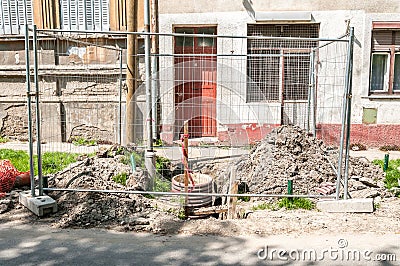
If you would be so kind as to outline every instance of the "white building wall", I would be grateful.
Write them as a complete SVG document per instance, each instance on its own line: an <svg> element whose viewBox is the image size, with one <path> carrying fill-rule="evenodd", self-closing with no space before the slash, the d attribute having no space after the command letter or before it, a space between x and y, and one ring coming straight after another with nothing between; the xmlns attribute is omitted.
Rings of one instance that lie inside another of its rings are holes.
<svg viewBox="0 0 400 266"><path fill-rule="evenodd" d="M396 101L376 99L368 96L370 59L372 21L400 21L400 13L395 13L394 10L400 10L400 3L396 1L382 1L381 5L377 4L365 3L365 10L334 10L334 6L328 5L327 11L319 4L315 11L306 5L302 9L297 5L284 2L287 9L303 11L310 11L312 16L311 23L320 23L320 30L319 37L324 38L335 38L344 34L348 24L355 29L354 61L353 78L353 104L352 123L362 123L362 107L373 108L378 108L377 124L382 123L400 124L400 120L396 114L400 111L400 103ZM222 124L237 123L257 123L278 124L280 120L280 113L279 103L246 103L246 64L245 57L241 60L231 60L223 57L218 59L218 78L217 99L220 104L217 111L217 118ZM164 14L162 9L159 17L160 25L160 32L171 33L174 25L217 25L217 34L230 36L235 35L243 36L247 35L247 24L256 22L252 12L241 6L242 11L230 12L183 13L182 9L174 13L168 8ZM343 96L343 88L334 87L323 93L318 93L319 107L323 108L324 112L319 112L318 120L339 123L341 119L340 110L336 105L341 103ZM218 53L223 54L231 51L235 54L247 54L246 41L239 39L220 39L218 43ZM170 89L166 101L173 106L173 81L161 86L161 92ZM172 40L160 46L160 53L173 53L173 45ZM272 5L260 4L264 1L254 1L254 10L262 12ZM344 82L333 77L323 82L335 84ZM271 21L263 22L282 23L282 21L274 21L274 12L269 12L272 14ZM346 7L346 1L338 1ZM172 77L173 72L168 72L168 76ZM326 2L324 1L306 1L310 2ZM277 11L276 16L283 12ZM278 9L283 7L281 2ZM393 2L398 4L390 6ZM232 6L226 10L232 10ZM390 95L390 99L396 98ZM209 6L203 8L209 9Z"/></svg>

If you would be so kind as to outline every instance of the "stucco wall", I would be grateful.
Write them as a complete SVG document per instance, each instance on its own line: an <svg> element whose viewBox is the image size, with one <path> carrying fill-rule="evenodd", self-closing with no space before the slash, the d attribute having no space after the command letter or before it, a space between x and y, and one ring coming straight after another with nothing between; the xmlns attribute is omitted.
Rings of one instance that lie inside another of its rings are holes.
<svg viewBox="0 0 400 266"><path fill-rule="evenodd" d="M400 1L260 1L201 1L186 1L176 6L169 1L160 1L160 31L166 33L173 33L173 25L217 25L217 35L238 35L243 36L247 34L247 24L256 22L255 17L256 13L268 12L267 16L271 16L271 21L265 20L260 23L285 23L285 21L274 21L281 11L306 11L311 13L311 23L320 23L320 38L335 38L344 34L347 28L347 23L355 29L352 108L352 124L362 124L363 108L377 108L377 125L400 125L400 120L397 115L400 111L400 98L390 97L383 99L368 96L370 61L372 21L400 21ZM226 61L219 57L217 77L218 81L217 100L221 103L217 111L217 120L235 123L252 122L269 124L279 124L280 110L276 104L245 103L246 93L245 82L240 82L245 76L245 64L239 60ZM329 88L331 95L319 93L319 104L317 112L319 122L328 122L332 124L339 124L341 120L341 103L344 88ZM230 51L240 54L246 54L246 44L238 40L226 40L218 40L218 53L226 53ZM173 106L173 96L171 92L173 71L171 69L168 75L169 84L165 87L161 84L161 91L170 91L164 96L169 106ZM344 76L340 75L339 79L327 76L320 80L328 84L344 84ZM173 53L172 38L168 42L160 43L160 49L166 53ZM353 127L360 141L364 132L368 132L368 127L373 125L364 125L362 130L358 127ZM400 141L400 139L387 138L389 142ZM380 140L374 140L375 147ZM227 130L220 126L219 131ZM365 133L363 139L369 140ZM169 63L164 60L165 66ZM241 106L235 109L234 105Z"/></svg>

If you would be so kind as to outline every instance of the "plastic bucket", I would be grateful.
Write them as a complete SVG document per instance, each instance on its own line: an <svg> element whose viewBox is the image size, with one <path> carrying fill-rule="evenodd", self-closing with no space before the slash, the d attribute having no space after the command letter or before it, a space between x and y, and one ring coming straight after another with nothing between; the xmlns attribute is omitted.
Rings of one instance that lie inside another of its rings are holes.
<svg viewBox="0 0 400 266"><path fill-rule="evenodd" d="M213 180L211 176L203 174L197 173L191 174L195 184L194 189L189 179L189 191L191 190L192 193L212 193L213 189ZM212 202L212 196L188 195L188 206L195 208L211 206ZM184 178L184 174L173 176L172 181L172 192L185 192Z"/></svg>

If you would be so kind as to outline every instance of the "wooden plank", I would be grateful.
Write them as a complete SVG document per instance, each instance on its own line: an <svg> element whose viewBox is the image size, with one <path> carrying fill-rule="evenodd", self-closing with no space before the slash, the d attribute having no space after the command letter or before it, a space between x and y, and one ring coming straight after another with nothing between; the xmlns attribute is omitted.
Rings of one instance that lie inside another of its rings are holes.
<svg viewBox="0 0 400 266"><path fill-rule="evenodd" d="M229 193L232 194L237 194L238 192L238 182L236 179L236 168L234 167L232 167L230 175L230 186ZM230 219L234 219L236 215L236 211L237 197L229 197L228 200L228 211L227 218Z"/></svg>
<svg viewBox="0 0 400 266"><path fill-rule="evenodd" d="M188 141L189 127L189 123L187 119L184 123L184 168L184 181L185 189L184 188L185 193L189 193L188 192L188 176L189 172L188 165ZM186 194L185 197L185 214L187 218L189 215L188 199L188 195Z"/></svg>
<svg viewBox="0 0 400 266"><path fill-rule="evenodd" d="M196 210L194 210L189 214L197 216L198 215L207 215L219 213L224 213L228 211L228 206L226 205L220 205L222 206L218 206L206 207L200 208Z"/></svg>

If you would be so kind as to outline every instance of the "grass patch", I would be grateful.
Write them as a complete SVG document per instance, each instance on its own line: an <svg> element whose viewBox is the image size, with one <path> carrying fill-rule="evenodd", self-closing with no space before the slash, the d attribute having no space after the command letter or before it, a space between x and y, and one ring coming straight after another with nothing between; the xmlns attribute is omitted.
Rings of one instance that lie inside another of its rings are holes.
<svg viewBox="0 0 400 266"><path fill-rule="evenodd" d="M16 151L9 149L0 149L0 159L6 159L10 160L13 165L20 171L25 172L29 170L29 155L24 151Z"/></svg>
<svg viewBox="0 0 400 266"><path fill-rule="evenodd" d="M400 178L400 171L396 168L400 168L400 159L395 159L397 160L389 160L388 169L387 169L385 178L384 182L387 189L390 189L394 187L398 187L399 186L398 181ZM376 165L379 165L383 170L384 161L382 160L373 160L372 163Z"/></svg>
<svg viewBox="0 0 400 266"><path fill-rule="evenodd" d="M70 164L76 161L79 154L70 153L54 152L45 152L42 157L42 173L45 175L51 174L60 171L66 167ZM24 172L29 171L29 156L27 152L23 151L17 151L9 149L0 149L0 159L6 159L10 160L13 165L20 171ZM37 166L37 156L34 156L34 165ZM35 169L35 175L37 175L37 169Z"/></svg>
<svg viewBox="0 0 400 266"><path fill-rule="evenodd" d="M315 205L311 200L304 198L282 198L278 203L278 207L281 208L285 207L287 209L304 209L309 210L314 209Z"/></svg>
<svg viewBox="0 0 400 266"><path fill-rule="evenodd" d="M76 137L72 139L71 142L73 144L76 146L93 146L97 145L97 141L95 140L88 140L84 138L80 137Z"/></svg>
<svg viewBox="0 0 400 266"><path fill-rule="evenodd" d="M55 173L60 171L67 167L70 164L76 162L79 155L79 154L72 153L56 152L45 152L42 157L42 170L44 175Z"/></svg>
<svg viewBox="0 0 400 266"><path fill-rule="evenodd" d="M128 174L124 172L118 174L112 178L113 181L122 185L126 186L126 182L128 178Z"/></svg>
<svg viewBox="0 0 400 266"><path fill-rule="evenodd" d="M269 203L263 202L263 203L253 206L252 209L253 211L260 210L274 210L276 209L276 205L275 205L271 203Z"/></svg>

